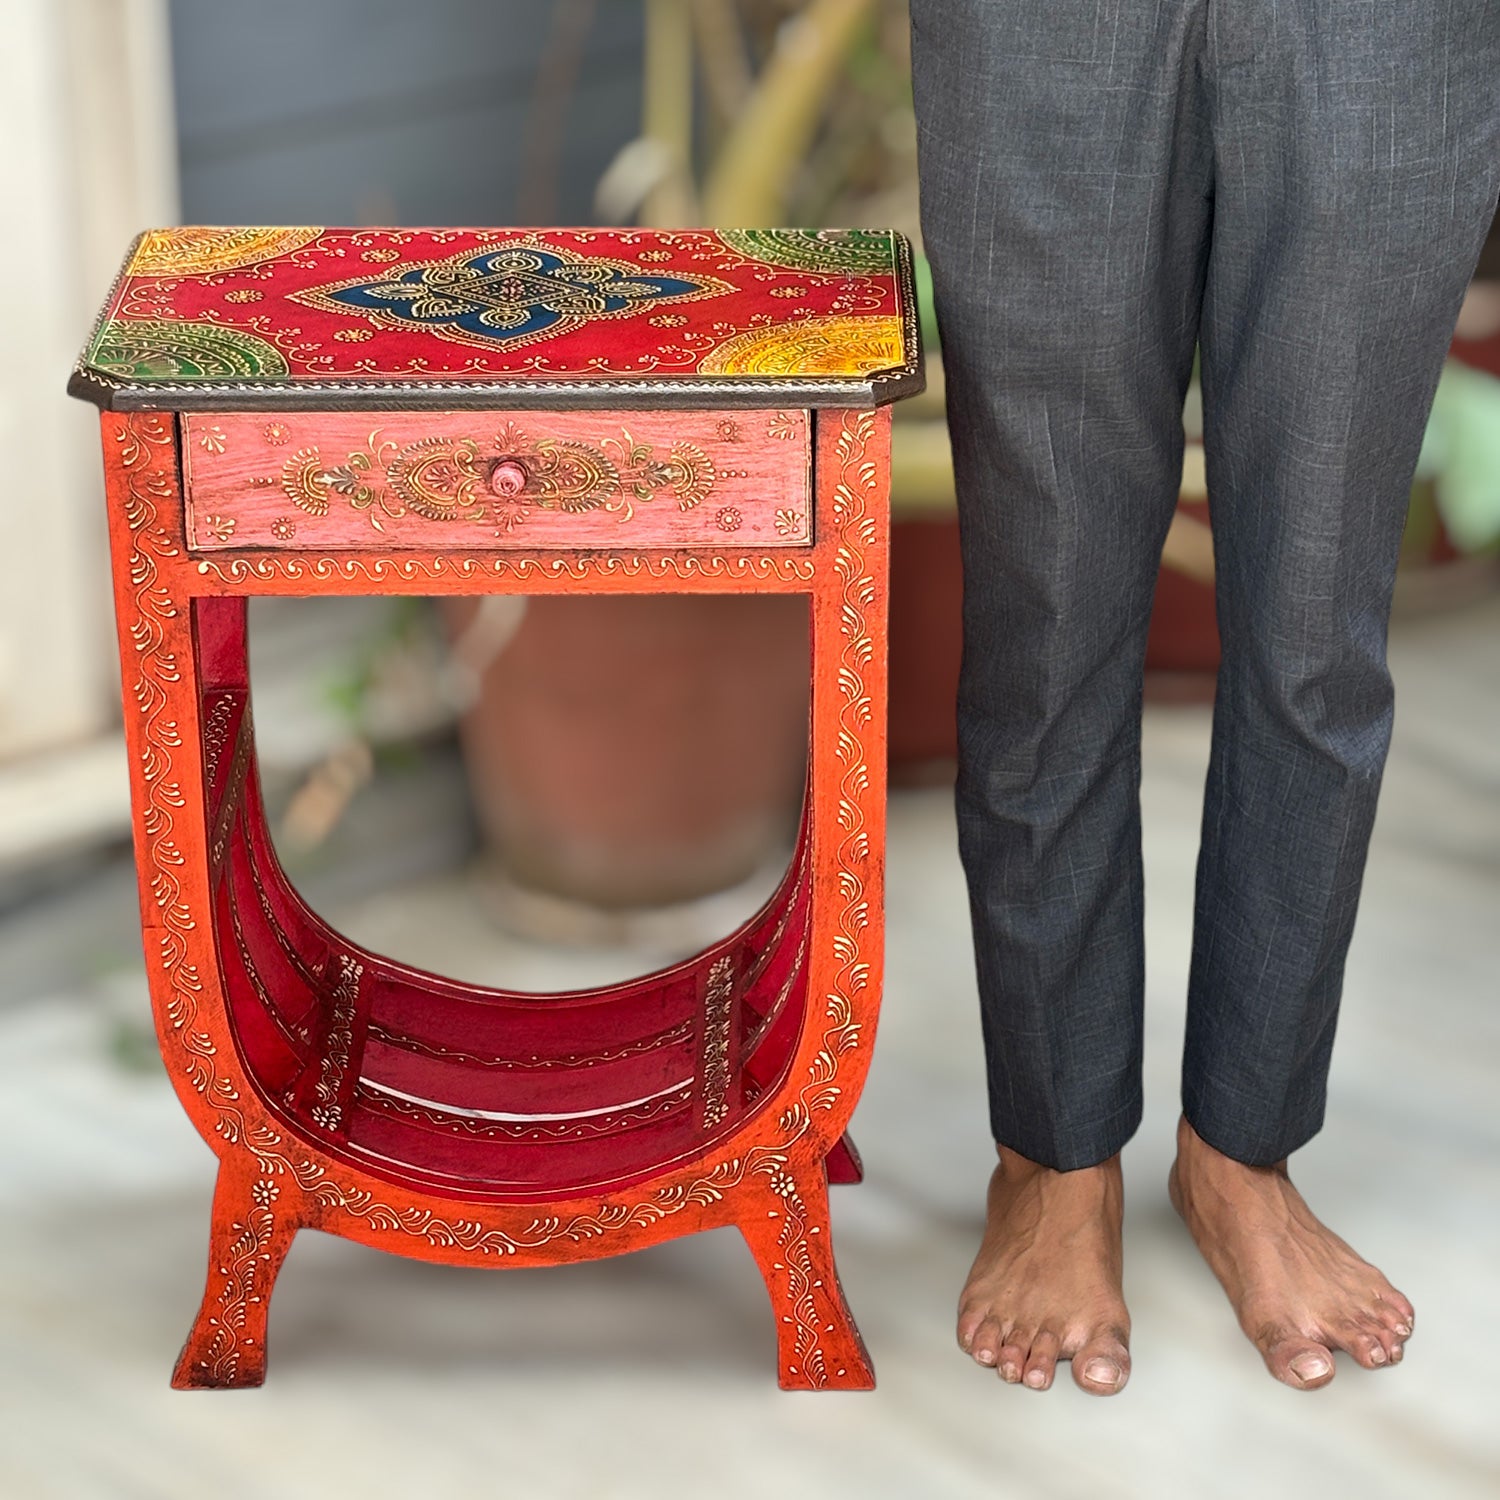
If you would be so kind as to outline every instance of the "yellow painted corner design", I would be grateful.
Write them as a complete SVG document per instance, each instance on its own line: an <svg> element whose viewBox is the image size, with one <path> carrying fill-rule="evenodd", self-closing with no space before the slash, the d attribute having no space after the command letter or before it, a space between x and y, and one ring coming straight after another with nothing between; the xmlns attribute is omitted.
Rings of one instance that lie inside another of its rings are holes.
<svg viewBox="0 0 1500 1500"><path fill-rule="evenodd" d="M717 347L700 365L700 374L769 377L862 375L901 366L904 359L904 335L900 317L886 316L824 316L779 323L741 333Z"/></svg>

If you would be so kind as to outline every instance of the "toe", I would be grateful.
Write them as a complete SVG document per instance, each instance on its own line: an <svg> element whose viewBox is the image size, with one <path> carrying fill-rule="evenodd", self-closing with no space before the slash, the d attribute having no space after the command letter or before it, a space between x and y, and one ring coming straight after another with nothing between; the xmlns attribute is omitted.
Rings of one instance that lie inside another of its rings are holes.
<svg viewBox="0 0 1500 1500"><path fill-rule="evenodd" d="M960 1307L956 1330L956 1338L960 1348L966 1353L972 1354L975 1337L985 1318L985 1313L982 1307L971 1308Z"/></svg>
<svg viewBox="0 0 1500 1500"><path fill-rule="evenodd" d="M1384 1364L1389 1365L1399 1363L1404 1352L1404 1338L1385 1322L1375 1321L1370 1326L1369 1330L1379 1341L1385 1356Z"/></svg>
<svg viewBox="0 0 1500 1500"><path fill-rule="evenodd" d="M1414 1325L1414 1310L1409 1300L1393 1288L1386 1286L1377 1292L1377 1309L1382 1320L1388 1324L1399 1338L1404 1339L1411 1335Z"/></svg>
<svg viewBox="0 0 1500 1500"><path fill-rule="evenodd" d="M1041 1331L1033 1340L1025 1366L1024 1383L1031 1388L1041 1390L1050 1387L1054 1377L1060 1342L1056 1334L1049 1331Z"/></svg>
<svg viewBox="0 0 1500 1500"><path fill-rule="evenodd" d="M1392 1304L1383 1300L1376 1300L1368 1312L1372 1320L1388 1333L1399 1340L1409 1336L1411 1327L1404 1314Z"/></svg>
<svg viewBox="0 0 1500 1500"><path fill-rule="evenodd" d="M963 1351L973 1355L975 1342L986 1322L993 1320L993 1302L982 1295L976 1295L972 1289L966 1286L959 1304L956 1326L957 1342Z"/></svg>
<svg viewBox="0 0 1500 1500"><path fill-rule="evenodd" d="M1381 1368L1390 1363L1390 1350L1382 1335L1383 1331L1372 1325L1360 1325L1338 1340L1337 1346L1343 1348L1363 1367L1369 1369Z"/></svg>
<svg viewBox="0 0 1500 1500"><path fill-rule="evenodd" d="M1327 1384L1334 1376L1334 1360L1330 1349L1314 1340L1303 1337L1281 1338L1262 1347L1263 1357L1268 1369L1278 1380L1297 1389L1317 1389Z"/></svg>
<svg viewBox="0 0 1500 1500"><path fill-rule="evenodd" d="M1002 1378L1009 1383L1019 1383L1022 1379L1028 1355L1030 1344L1029 1338L1019 1339L1013 1337L1003 1345L999 1352L998 1371Z"/></svg>
<svg viewBox="0 0 1500 1500"><path fill-rule="evenodd" d="M1117 1328L1099 1329L1072 1358L1072 1372L1076 1385L1091 1394L1110 1395L1120 1390L1129 1378L1130 1358L1124 1331Z"/></svg>
<svg viewBox="0 0 1500 1500"><path fill-rule="evenodd" d="M976 1362L990 1367L996 1364L1003 1341L1002 1330L997 1320L991 1317L983 1317L973 1329L966 1343L962 1326L959 1335L959 1342Z"/></svg>

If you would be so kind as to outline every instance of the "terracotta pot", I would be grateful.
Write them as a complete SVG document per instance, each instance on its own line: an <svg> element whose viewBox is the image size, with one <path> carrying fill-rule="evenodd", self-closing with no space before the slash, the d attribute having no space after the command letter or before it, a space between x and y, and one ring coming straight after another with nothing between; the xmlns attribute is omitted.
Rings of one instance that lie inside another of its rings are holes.
<svg viewBox="0 0 1500 1500"><path fill-rule="evenodd" d="M1468 340L1455 338L1452 347L1452 355L1463 362L1500 378L1500 331L1483 338Z"/></svg>
<svg viewBox="0 0 1500 1500"><path fill-rule="evenodd" d="M720 890L745 879L794 836L806 764L809 666L807 600L799 595L587 596L527 598L518 628L484 671L477 699L461 721L460 732L478 818L509 879L526 888L608 908L654 907ZM447 609L454 630L461 630L477 606L473 600L453 600Z"/></svg>
<svg viewBox="0 0 1500 1500"><path fill-rule="evenodd" d="M1147 639L1145 696L1152 701L1212 701L1221 649L1217 625L1214 589L1211 584L1164 566L1159 571ZM1178 510L1207 525L1209 505L1202 499L1179 499Z"/></svg>
<svg viewBox="0 0 1500 1500"><path fill-rule="evenodd" d="M950 774L957 751L955 710L962 642L962 566L956 514L894 520L892 530L890 574L891 606L889 646L889 751L891 780L910 785Z"/></svg>

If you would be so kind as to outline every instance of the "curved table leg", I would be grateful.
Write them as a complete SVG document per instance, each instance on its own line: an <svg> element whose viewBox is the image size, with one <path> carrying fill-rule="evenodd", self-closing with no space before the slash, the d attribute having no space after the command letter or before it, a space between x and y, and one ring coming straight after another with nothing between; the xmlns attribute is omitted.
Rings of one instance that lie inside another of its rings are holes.
<svg viewBox="0 0 1500 1500"><path fill-rule="evenodd" d="M740 1187L737 1206L738 1223L766 1283L776 1320L779 1382L783 1389L874 1389L874 1368L844 1296L833 1257L829 1219L827 1173L821 1160L808 1166L791 1163L768 1170Z"/></svg>
<svg viewBox="0 0 1500 1500"><path fill-rule="evenodd" d="M266 1329L272 1289L290 1244L300 1226L287 1184L258 1174L254 1158L233 1156L221 1160L213 1203L208 1280L202 1305L177 1363L171 1383L175 1389L210 1389L257 1386L263 1382L266 1362Z"/></svg>

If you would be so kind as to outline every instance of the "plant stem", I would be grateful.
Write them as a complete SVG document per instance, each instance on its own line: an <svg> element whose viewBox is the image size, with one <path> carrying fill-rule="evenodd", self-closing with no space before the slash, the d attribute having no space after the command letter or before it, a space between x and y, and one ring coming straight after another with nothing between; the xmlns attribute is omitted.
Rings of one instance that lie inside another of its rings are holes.
<svg viewBox="0 0 1500 1500"><path fill-rule="evenodd" d="M645 198L640 222L658 227L681 227L698 223L699 212L692 184L693 68L691 17L687 0L645 0L644 94L642 136L664 151L668 167Z"/></svg>
<svg viewBox="0 0 1500 1500"><path fill-rule="evenodd" d="M772 55L761 70L752 93L713 164L702 196L708 222L724 227L779 225L784 215L788 185L801 164L824 113L829 86L843 66L853 42L870 13L872 0L811 0L803 11L782 25Z"/></svg>

